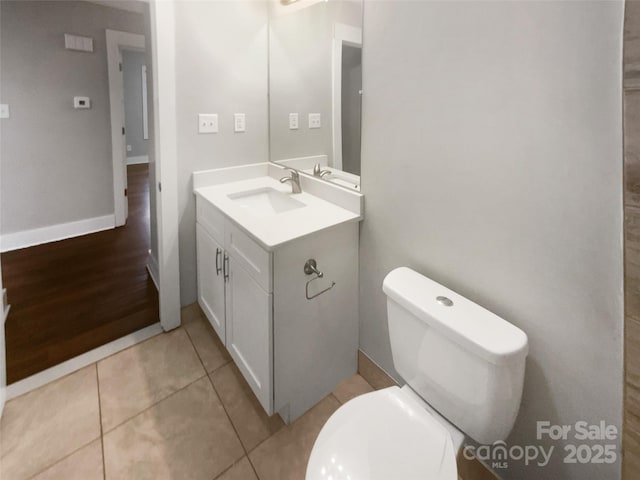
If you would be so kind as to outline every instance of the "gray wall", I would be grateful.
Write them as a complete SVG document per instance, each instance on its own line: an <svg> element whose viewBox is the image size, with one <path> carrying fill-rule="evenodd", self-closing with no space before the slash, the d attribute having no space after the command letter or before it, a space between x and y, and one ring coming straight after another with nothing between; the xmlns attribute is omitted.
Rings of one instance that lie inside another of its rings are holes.
<svg viewBox="0 0 640 480"><path fill-rule="evenodd" d="M131 151L127 151L127 157L144 156L148 155L148 145L149 141L143 138L142 80L142 68L146 63L146 52L125 51L122 52L125 121L126 135L126 143L131 146Z"/></svg>
<svg viewBox="0 0 640 480"><path fill-rule="evenodd" d="M10 104L11 118L3 121L3 139L0 147L2 175L1 194L2 224L0 228L4 234L105 215L113 213L113 189L105 33L106 28L144 34L142 15L83 2L63 2L1 1L0 37L2 62L0 102ZM93 37L94 53L64 50L64 32ZM73 96L82 95L91 97L91 110L74 110L72 106Z"/></svg>
<svg viewBox="0 0 640 480"><path fill-rule="evenodd" d="M195 202L191 177L192 171L268 161L267 54L267 4L260 1L219 1L215 2L178 2L175 7L176 25L176 77L178 184L180 227L179 239L180 253L181 300L184 305L196 302L195 224ZM197 117L198 113L217 113L219 117L219 133L199 135ZM246 113L246 133L233 133L233 113Z"/></svg>
<svg viewBox="0 0 640 480"><path fill-rule="evenodd" d="M352 1L319 2L303 9L271 19L269 46L269 80L270 158L274 161L302 156L326 154L332 166L333 149L332 134L332 53L333 26L335 22L361 27L362 17L361 3ZM322 113L322 125L321 129L308 129L308 113ZM289 130L289 113L299 113L299 130Z"/></svg>
<svg viewBox="0 0 640 480"><path fill-rule="evenodd" d="M523 329L529 336L530 348L522 407L509 443L523 445L549 443L535 441L536 420L570 425L579 420L621 425L623 295L622 272L622 139L621 126L622 2L394 2L366 2L364 16L362 185L366 200L366 216L361 229L360 262L360 344L365 353L395 376L389 343L385 298L381 289L383 278L393 268L404 264L454 289ZM514 461L500 475L507 479L529 480L619 479L620 464L563 464L562 443L557 443L551 465L542 470Z"/></svg>

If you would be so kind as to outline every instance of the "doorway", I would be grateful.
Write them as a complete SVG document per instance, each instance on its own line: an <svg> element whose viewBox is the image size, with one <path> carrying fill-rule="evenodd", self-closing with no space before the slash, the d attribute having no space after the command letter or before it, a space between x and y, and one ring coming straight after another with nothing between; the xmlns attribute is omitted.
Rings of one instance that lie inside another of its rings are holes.
<svg viewBox="0 0 640 480"><path fill-rule="evenodd" d="M130 12L82 1L70 2L2 2L2 102L11 105L11 117L2 119L2 254L1 258L3 282L11 308L5 324L7 363L7 382L11 384L153 324L159 322L158 291L148 271L149 250L154 248L149 226L156 213L150 211L150 186L156 162L127 166L124 161L119 164L119 179L127 188L129 219L116 229L114 206L117 202L111 178L115 178L110 147L110 94L107 61L109 51L104 32L114 28L134 32L144 39L150 23L148 5L140 3L140 12Z"/></svg>

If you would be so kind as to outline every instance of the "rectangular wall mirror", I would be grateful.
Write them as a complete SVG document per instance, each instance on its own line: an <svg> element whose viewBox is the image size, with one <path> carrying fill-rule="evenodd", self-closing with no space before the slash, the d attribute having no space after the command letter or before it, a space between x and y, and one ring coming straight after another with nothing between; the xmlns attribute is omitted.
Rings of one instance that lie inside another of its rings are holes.
<svg viewBox="0 0 640 480"><path fill-rule="evenodd" d="M269 90L270 160L310 175L315 175L340 186L360 190L360 150L362 71L362 0L300 0L296 2L275 0L271 5L269 32Z"/></svg>

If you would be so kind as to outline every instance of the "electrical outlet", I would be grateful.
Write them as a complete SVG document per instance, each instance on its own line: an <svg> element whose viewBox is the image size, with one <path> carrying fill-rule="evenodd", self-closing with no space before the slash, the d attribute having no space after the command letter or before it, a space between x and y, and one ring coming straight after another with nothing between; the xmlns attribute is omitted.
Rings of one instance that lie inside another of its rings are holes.
<svg viewBox="0 0 640 480"><path fill-rule="evenodd" d="M234 114L234 131L237 132L244 132L245 130L246 125L245 118L245 114L243 113L238 113Z"/></svg>
<svg viewBox="0 0 640 480"><path fill-rule="evenodd" d="M0 104L0 118L7 119L5 118L10 118L10 112L9 105L7 104Z"/></svg>
<svg viewBox="0 0 640 480"><path fill-rule="evenodd" d="M218 133L218 114L198 114L198 133Z"/></svg>
<svg viewBox="0 0 640 480"><path fill-rule="evenodd" d="M321 128L321 114L319 113L310 113L308 116L308 128L310 129L314 129Z"/></svg>

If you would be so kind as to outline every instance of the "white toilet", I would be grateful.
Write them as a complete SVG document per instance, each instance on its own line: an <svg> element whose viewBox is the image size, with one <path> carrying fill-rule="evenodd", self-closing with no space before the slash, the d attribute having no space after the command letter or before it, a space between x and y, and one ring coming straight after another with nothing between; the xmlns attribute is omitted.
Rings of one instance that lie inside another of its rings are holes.
<svg viewBox="0 0 640 480"><path fill-rule="evenodd" d="M393 387L360 396L346 403L333 414L322 429L314 445L307 467L306 480L457 480L456 458L465 434L482 444L489 444L506 438L513 426L520 404L528 345L526 333L471 301L406 267L391 271L384 280L383 289L387 296L387 312L394 367L407 384L401 388Z"/></svg>

